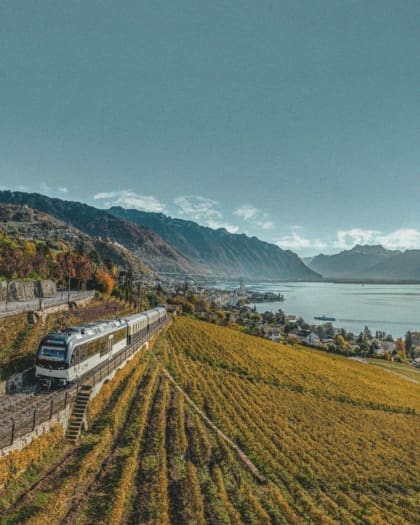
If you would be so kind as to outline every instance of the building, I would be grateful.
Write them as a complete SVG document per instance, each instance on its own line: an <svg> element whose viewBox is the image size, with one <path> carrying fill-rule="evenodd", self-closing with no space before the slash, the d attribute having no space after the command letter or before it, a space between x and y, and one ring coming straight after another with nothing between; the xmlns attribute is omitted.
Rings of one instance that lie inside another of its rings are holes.
<svg viewBox="0 0 420 525"><path fill-rule="evenodd" d="M319 336L315 333L311 331L307 330L294 330L290 333L298 338L300 342L309 345L314 345L319 344L320 340Z"/></svg>

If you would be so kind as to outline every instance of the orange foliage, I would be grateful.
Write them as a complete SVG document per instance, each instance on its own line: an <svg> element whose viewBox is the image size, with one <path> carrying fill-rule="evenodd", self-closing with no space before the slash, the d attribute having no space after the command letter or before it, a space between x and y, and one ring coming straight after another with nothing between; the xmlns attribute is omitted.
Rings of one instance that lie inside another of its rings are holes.
<svg viewBox="0 0 420 525"><path fill-rule="evenodd" d="M106 295L110 295L112 292L115 285L115 280L107 271L100 267L95 273L95 277L97 288L101 291Z"/></svg>

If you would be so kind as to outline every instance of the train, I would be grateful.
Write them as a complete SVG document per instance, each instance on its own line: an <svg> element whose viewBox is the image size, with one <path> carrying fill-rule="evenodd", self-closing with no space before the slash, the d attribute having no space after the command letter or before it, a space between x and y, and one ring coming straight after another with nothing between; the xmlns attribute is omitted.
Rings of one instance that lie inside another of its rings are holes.
<svg viewBox="0 0 420 525"><path fill-rule="evenodd" d="M44 388L64 387L81 380L88 372L108 361L126 346L147 340L163 325L167 318L167 310L163 304L153 309L119 319L95 322L72 327L64 331L51 332L41 340L36 354L35 373L36 377Z"/></svg>

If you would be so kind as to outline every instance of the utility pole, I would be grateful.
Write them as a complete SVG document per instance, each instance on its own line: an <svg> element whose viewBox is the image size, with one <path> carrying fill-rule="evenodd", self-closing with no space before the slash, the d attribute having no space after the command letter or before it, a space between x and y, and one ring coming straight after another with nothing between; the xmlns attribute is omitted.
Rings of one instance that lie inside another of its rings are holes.
<svg viewBox="0 0 420 525"><path fill-rule="evenodd" d="M9 280L7 277L6 282L6 294L5 307L5 311L7 311L8 307L8 303L9 287Z"/></svg>
<svg viewBox="0 0 420 525"><path fill-rule="evenodd" d="M137 312L141 312L141 306L142 294L141 281L138 281L137 284Z"/></svg>

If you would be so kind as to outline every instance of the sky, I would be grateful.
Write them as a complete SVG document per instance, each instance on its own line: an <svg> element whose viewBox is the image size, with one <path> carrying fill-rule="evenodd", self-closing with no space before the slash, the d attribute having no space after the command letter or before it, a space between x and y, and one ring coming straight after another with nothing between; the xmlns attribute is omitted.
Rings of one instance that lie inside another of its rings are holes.
<svg viewBox="0 0 420 525"><path fill-rule="evenodd" d="M164 213L233 232L245 232L306 256L318 253L334 253L358 243L381 243L389 248L420 249L420 59L420 0L258 0L175 0L100 0L2 0L0 7L0 188L34 191L71 200L78 200L103 208L114 205Z"/></svg>

